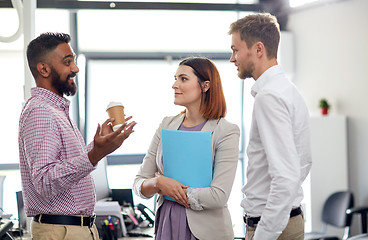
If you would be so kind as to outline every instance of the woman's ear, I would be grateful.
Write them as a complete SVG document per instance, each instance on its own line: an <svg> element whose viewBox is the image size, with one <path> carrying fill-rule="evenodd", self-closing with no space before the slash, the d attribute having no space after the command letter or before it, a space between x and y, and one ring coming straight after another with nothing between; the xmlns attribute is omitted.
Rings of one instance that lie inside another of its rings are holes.
<svg viewBox="0 0 368 240"><path fill-rule="evenodd" d="M202 83L202 88L203 92L207 92L210 87L210 81L208 80Z"/></svg>
<svg viewBox="0 0 368 240"><path fill-rule="evenodd" d="M51 70L49 66L48 65L48 64L41 62L40 61L37 65L37 69L40 75L45 78L49 77L49 76L51 72Z"/></svg>

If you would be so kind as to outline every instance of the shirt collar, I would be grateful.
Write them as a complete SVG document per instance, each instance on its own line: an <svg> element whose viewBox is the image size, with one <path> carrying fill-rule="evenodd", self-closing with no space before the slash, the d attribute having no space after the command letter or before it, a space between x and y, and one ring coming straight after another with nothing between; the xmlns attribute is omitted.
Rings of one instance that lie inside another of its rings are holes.
<svg viewBox="0 0 368 240"><path fill-rule="evenodd" d="M31 95L32 97L36 97L50 102L59 108L65 110L69 108L70 102L69 100L56 94L53 92L44 88L39 87L35 87L31 89Z"/></svg>
<svg viewBox="0 0 368 240"><path fill-rule="evenodd" d="M282 71L282 67L278 65L274 65L266 70L255 82L251 89L251 93L254 98L260 90L261 91L264 86L271 80L272 80L272 76L273 76L278 73L281 73Z"/></svg>

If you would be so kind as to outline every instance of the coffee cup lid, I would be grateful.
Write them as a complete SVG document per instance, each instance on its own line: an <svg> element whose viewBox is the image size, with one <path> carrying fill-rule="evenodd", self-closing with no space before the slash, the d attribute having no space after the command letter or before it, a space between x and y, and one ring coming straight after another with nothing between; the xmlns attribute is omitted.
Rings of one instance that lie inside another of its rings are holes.
<svg viewBox="0 0 368 240"><path fill-rule="evenodd" d="M106 109L108 109L112 107L119 106L123 106L124 107L121 102L113 102L113 101L109 103Z"/></svg>

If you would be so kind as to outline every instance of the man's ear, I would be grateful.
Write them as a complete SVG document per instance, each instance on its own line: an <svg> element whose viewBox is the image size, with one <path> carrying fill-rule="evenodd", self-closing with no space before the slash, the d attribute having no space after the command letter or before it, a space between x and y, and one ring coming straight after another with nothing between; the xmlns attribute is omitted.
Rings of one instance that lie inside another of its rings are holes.
<svg viewBox="0 0 368 240"><path fill-rule="evenodd" d="M262 42L256 42L255 44L255 48L257 56L261 57L261 56L265 54L266 52L264 45Z"/></svg>
<svg viewBox="0 0 368 240"><path fill-rule="evenodd" d="M208 80L204 82L203 81L202 86L203 92L207 92L210 87L210 81Z"/></svg>
<svg viewBox="0 0 368 240"><path fill-rule="evenodd" d="M37 65L37 69L40 75L45 78L49 77L50 73L51 73L51 69L48 64L41 62L40 61Z"/></svg>

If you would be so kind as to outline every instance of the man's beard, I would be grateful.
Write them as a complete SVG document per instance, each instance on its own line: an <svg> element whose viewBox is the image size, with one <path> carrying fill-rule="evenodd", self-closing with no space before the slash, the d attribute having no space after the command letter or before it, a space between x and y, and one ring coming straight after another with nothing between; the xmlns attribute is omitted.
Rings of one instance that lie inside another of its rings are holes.
<svg viewBox="0 0 368 240"><path fill-rule="evenodd" d="M248 64L246 69L243 69L239 68L238 75L239 78L245 80L243 79L249 78L253 78L254 64L252 63L250 63Z"/></svg>
<svg viewBox="0 0 368 240"><path fill-rule="evenodd" d="M77 86L74 82L70 85L68 82L69 79L75 77L76 75L75 73L69 74L66 79L65 81L62 81L59 74L57 72L52 66L51 68L52 82L52 86L57 90L59 94L69 96L74 96L77 90Z"/></svg>

